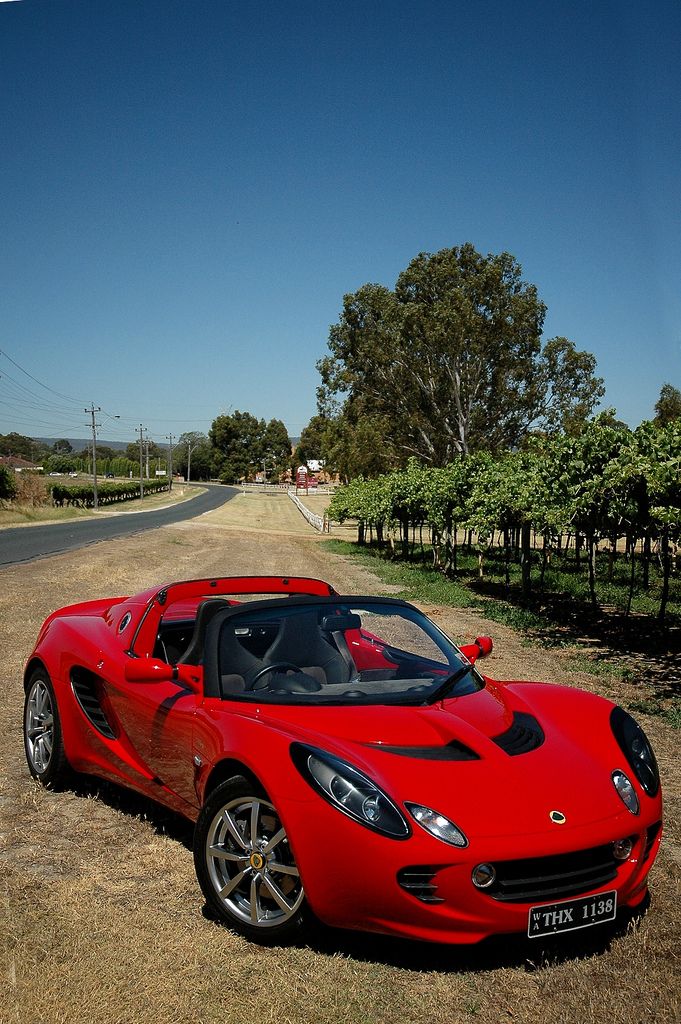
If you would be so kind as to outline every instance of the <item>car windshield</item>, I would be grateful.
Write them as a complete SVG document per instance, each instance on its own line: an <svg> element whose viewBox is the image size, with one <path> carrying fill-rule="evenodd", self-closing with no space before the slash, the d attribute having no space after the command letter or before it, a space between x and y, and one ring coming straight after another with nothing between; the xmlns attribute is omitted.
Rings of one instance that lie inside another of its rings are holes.
<svg viewBox="0 0 681 1024"><path fill-rule="evenodd" d="M424 615L409 605L376 601L342 601L259 608L231 613L222 622L217 639L218 690L223 698L271 703L356 705L371 704L426 704L447 696L460 696L479 690L485 682L447 637Z"/></svg>

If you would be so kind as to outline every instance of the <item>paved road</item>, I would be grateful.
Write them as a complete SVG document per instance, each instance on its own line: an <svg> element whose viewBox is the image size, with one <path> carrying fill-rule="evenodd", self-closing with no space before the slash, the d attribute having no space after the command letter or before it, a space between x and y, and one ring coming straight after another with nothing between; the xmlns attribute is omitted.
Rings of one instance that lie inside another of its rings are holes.
<svg viewBox="0 0 681 1024"><path fill-rule="evenodd" d="M0 531L0 566L29 561L45 556L79 548L100 541L137 533L193 518L218 507L231 499L238 493L237 489L220 485L206 485L206 490L194 498L163 509L145 512L127 513L94 519L72 521L20 528L6 528Z"/></svg>

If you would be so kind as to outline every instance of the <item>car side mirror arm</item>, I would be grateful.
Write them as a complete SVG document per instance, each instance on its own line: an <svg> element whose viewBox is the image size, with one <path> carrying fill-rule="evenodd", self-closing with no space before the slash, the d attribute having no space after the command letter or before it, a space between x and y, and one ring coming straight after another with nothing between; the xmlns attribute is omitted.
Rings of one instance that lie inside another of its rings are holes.
<svg viewBox="0 0 681 1024"><path fill-rule="evenodd" d="M125 663L124 674L126 681L134 683L145 684L160 682L175 682L188 688L197 693L201 691L203 680L203 667L183 664L173 666L159 659L153 658L129 658Z"/></svg>
<svg viewBox="0 0 681 1024"><path fill-rule="evenodd" d="M493 649L493 642L491 638L487 636L480 636L475 639L473 643L460 646L461 651L473 665L480 658L485 658L489 656Z"/></svg>

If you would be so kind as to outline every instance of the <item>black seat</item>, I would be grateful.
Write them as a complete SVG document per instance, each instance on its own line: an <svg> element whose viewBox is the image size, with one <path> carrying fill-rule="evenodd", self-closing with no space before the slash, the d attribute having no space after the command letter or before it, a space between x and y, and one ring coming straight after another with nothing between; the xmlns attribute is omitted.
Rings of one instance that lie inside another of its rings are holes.
<svg viewBox="0 0 681 1024"><path fill-rule="evenodd" d="M320 629L316 612L307 612L299 615L288 615L282 618L281 626L277 636L265 654L264 664L289 663L296 665L304 672L314 676L321 683L341 683L348 682L351 676L351 670L340 652Z"/></svg>
<svg viewBox="0 0 681 1024"><path fill-rule="evenodd" d="M192 637L187 648L178 660L176 664L186 664L197 665L202 664L206 629L208 624L218 612L230 607L228 600L217 598L212 598L201 602L198 606Z"/></svg>

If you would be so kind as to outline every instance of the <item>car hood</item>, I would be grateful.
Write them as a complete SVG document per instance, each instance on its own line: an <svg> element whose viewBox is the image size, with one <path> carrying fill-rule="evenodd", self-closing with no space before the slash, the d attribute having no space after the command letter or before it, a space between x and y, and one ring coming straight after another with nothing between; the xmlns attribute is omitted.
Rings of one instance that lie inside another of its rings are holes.
<svg viewBox="0 0 681 1024"><path fill-rule="evenodd" d="M613 704L593 695L563 687L529 683L499 684L489 680L480 692L426 706L314 707L260 706L261 717L299 741L335 754L365 772L395 800L421 802L452 818L466 833L481 836L543 833L557 829L548 815L557 810L566 818L565 829L581 828L621 817L630 829L632 820L615 791L611 779L612 770L626 766L608 723Z"/></svg>

